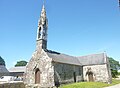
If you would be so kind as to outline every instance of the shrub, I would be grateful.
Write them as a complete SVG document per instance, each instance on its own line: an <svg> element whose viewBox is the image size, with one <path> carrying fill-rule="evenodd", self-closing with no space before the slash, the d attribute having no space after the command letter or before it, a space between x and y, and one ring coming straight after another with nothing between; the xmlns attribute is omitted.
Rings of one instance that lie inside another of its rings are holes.
<svg viewBox="0 0 120 88"><path fill-rule="evenodd" d="M118 75L120 75L120 72L118 72Z"/></svg>
<svg viewBox="0 0 120 88"><path fill-rule="evenodd" d="M115 78L116 78L118 74L117 70L111 70L112 77Z"/></svg>
<svg viewBox="0 0 120 88"><path fill-rule="evenodd" d="M5 67L5 62L3 58L0 56L0 65L4 65Z"/></svg>

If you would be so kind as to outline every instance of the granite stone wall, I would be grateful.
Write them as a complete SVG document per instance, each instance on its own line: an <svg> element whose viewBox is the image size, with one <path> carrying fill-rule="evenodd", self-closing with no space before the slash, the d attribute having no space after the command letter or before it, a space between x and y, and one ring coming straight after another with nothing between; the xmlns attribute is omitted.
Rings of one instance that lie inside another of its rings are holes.
<svg viewBox="0 0 120 88"><path fill-rule="evenodd" d="M36 51L33 55L26 68L25 79L26 88L30 88L35 87L37 86L38 88L41 87L45 87L45 88L49 87L53 87L54 85L54 67L52 65L52 59L47 56L46 52L43 51L45 50L40 50L42 51ZM36 69L39 69L40 71L40 84L35 84L35 73Z"/></svg>
<svg viewBox="0 0 120 88"><path fill-rule="evenodd" d="M78 82L83 80L82 73L82 67L81 66L77 66L68 64L56 63L54 61L54 66L55 74L54 72L55 76L55 82L59 83L58 82L61 84L67 83Z"/></svg>
<svg viewBox="0 0 120 88"><path fill-rule="evenodd" d="M24 83L20 82L22 83L8 83L0 84L0 88L25 88L25 87Z"/></svg>
<svg viewBox="0 0 120 88"><path fill-rule="evenodd" d="M110 74L108 70L107 64L103 64L101 65L96 65L84 66L83 69L83 75L84 81L88 81L89 79L87 74L86 76L86 72L87 72L90 67L91 69L91 70L93 73L93 80L98 82L102 82L111 83L111 76L108 74Z"/></svg>

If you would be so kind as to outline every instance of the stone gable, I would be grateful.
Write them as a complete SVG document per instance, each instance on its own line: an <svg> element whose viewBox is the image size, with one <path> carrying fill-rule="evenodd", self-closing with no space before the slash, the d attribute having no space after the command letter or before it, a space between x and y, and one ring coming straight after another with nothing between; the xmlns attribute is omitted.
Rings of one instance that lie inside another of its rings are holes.
<svg viewBox="0 0 120 88"><path fill-rule="evenodd" d="M91 70L93 73L93 80L97 82L100 82L111 83L111 75L110 77L107 67L108 69L107 64L103 64L101 65L96 65L84 66L83 69L83 77L85 81L89 81L88 76L89 75L86 75L88 68L91 68Z"/></svg>
<svg viewBox="0 0 120 88"><path fill-rule="evenodd" d="M35 86L35 73L36 69L39 69L40 71L40 85L38 86L43 87L50 87L54 86L54 68L52 64L52 59L47 56L46 51L45 53L43 49L41 52L37 51L35 51L35 52L32 56L31 60L29 62L26 67L26 74L25 72L26 76L25 83L26 83L28 84L26 85Z"/></svg>

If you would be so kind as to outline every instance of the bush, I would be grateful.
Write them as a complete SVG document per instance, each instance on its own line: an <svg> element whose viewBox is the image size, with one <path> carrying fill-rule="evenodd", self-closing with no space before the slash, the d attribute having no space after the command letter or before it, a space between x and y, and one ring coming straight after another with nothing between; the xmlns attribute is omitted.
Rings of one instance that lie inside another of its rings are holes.
<svg viewBox="0 0 120 88"><path fill-rule="evenodd" d="M118 73L117 70L111 70L111 73L113 78L117 78Z"/></svg>
<svg viewBox="0 0 120 88"><path fill-rule="evenodd" d="M120 72L118 72L118 75L120 75Z"/></svg>
<svg viewBox="0 0 120 88"><path fill-rule="evenodd" d="M4 65L5 67L5 62L3 58L0 56L0 65Z"/></svg>

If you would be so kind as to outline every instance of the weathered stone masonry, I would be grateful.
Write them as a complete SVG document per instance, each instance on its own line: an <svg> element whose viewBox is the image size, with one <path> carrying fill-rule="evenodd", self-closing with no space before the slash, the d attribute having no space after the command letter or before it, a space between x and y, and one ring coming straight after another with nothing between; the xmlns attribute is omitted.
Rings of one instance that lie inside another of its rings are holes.
<svg viewBox="0 0 120 88"><path fill-rule="evenodd" d="M32 58L26 68L27 68L26 71L26 75L27 73L26 78L26 82L28 85L29 86L36 86L35 81L35 73L36 69L39 69L40 71L40 82L39 86L42 87L50 87L54 86L54 68L51 62L53 61L48 57L44 51L43 49L41 52L36 51L33 55Z"/></svg>
<svg viewBox="0 0 120 88"><path fill-rule="evenodd" d="M44 6L44 4L41 12L40 19L38 23L37 36L36 45L36 49L32 56L32 57L26 67L25 78L25 79L24 83L26 84L26 88L46 88L50 87L59 86L60 84L77 82L90 80L91 77L92 81L99 81L109 83L111 83L111 75L108 58L107 57L105 53L89 55L80 57L76 57L60 53L53 51L47 49L47 39L48 21L46 15L46 11ZM91 75L87 75L88 72L91 72Z"/></svg>

